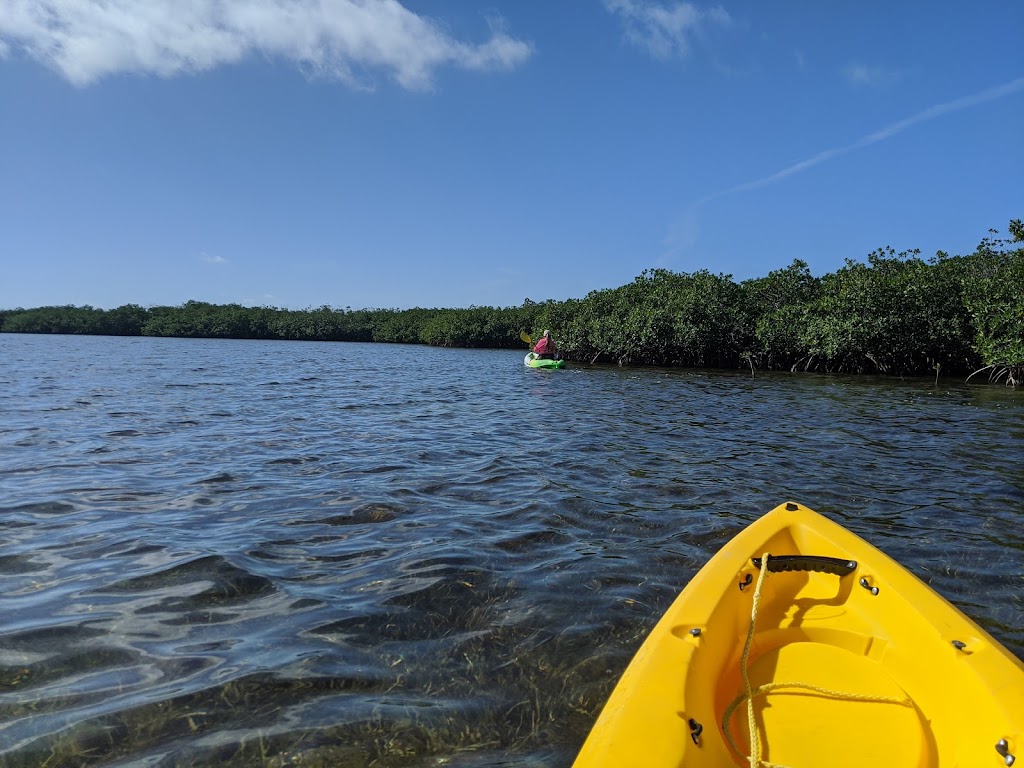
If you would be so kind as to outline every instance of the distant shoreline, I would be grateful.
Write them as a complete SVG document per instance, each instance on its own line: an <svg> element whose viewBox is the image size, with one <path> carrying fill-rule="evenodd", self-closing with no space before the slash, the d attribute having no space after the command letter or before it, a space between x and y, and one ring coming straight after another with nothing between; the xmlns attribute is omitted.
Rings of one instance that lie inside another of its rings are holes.
<svg viewBox="0 0 1024 768"><path fill-rule="evenodd" d="M804 371L898 375L971 375L981 372L1013 386L1024 382L1024 254L1024 227L1015 219L1009 227L1014 239L985 238L967 257L940 253L925 262L916 251L897 253L891 248L875 250L865 262L848 261L842 269L819 278L811 275L806 263L799 260L764 277L736 283L731 276L707 272L679 273L661 269L645 271L627 286L591 292L584 298L539 303L528 300L518 307L379 309L283 309L190 301L178 307L126 305L108 311L82 305L0 310L0 333L19 333L401 343L470 348L523 349L522 330L535 336L549 327L567 360L637 366Z"/></svg>

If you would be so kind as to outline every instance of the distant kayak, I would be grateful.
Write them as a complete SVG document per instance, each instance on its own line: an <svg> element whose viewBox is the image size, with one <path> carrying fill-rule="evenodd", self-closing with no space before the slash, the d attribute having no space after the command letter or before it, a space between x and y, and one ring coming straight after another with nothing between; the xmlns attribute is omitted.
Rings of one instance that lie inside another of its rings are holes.
<svg viewBox="0 0 1024 768"><path fill-rule="evenodd" d="M693 578L651 632L612 693L574 764L576 768L668 768L784 765L793 768L875 766L914 766L923 767L1009 766L1024 755L1024 664L990 635L899 564L845 528L800 505L789 502L760 518L725 544ZM929 558L935 571L969 570L969 563L945 563L937 550Z"/></svg>
<svg viewBox="0 0 1024 768"><path fill-rule="evenodd" d="M561 359L546 359L538 357L535 353L531 352L526 355L524 360L524 364L529 367L536 368L540 368L559 369L565 367L565 361Z"/></svg>

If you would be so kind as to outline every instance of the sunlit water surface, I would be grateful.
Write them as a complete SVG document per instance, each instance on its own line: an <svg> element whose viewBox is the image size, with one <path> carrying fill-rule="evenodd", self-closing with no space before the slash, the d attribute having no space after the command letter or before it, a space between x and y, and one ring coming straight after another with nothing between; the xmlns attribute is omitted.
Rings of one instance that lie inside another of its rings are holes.
<svg viewBox="0 0 1024 768"><path fill-rule="evenodd" d="M701 565L743 526L784 500L796 499L843 523L907 566L1024 657L1024 397L997 386L934 382L573 366L559 372L526 369L519 353L374 345L2 335L0 349L0 763L6 766L328 765L333 766L568 766L619 673L663 610Z"/></svg>

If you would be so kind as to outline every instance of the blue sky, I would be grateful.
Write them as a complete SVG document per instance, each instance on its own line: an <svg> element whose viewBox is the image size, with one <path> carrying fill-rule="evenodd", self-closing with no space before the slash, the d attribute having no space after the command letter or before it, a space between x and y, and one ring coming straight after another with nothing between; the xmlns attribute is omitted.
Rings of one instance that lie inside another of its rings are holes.
<svg viewBox="0 0 1024 768"><path fill-rule="evenodd" d="M629 282L647 267L724 272L739 280L766 275L800 257L821 275L882 246L968 253L986 233L1024 215L1024 2L762 2L682 3L669 0L379 0L0 0L0 308L71 304L99 306L179 304L189 299L285 307L460 307L570 298Z"/></svg>

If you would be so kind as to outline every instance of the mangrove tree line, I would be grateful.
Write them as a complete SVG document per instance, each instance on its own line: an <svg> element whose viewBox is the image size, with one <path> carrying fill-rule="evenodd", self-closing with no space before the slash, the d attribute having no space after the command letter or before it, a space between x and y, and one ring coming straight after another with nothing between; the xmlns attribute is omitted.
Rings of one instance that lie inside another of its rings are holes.
<svg viewBox="0 0 1024 768"><path fill-rule="evenodd" d="M662 269L646 270L628 285L592 292L580 300L525 302L519 307L471 307L467 309L339 309L328 306L302 311L190 301L178 307L125 305L111 310L72 306L0 310L0 332L407 343L455 347L524 348L519 332L553 328L562 354L570 360L627 365L674 366L901 374L970 374L980 370L1014 385L1024 380L1024 239L1024 225L1014 219L1005 239L992 229L972 254L952 256L942 252L925 261L918 251L875 250L865 261L849 260L835 272L816 278L802 260L760 278L737 282L727 275L708 272L680 273Z"/></svg>

